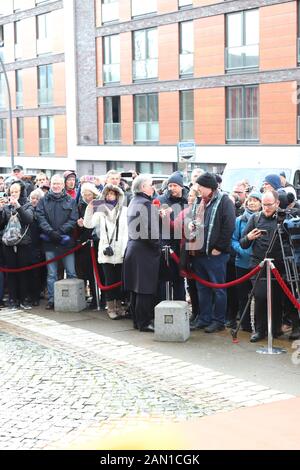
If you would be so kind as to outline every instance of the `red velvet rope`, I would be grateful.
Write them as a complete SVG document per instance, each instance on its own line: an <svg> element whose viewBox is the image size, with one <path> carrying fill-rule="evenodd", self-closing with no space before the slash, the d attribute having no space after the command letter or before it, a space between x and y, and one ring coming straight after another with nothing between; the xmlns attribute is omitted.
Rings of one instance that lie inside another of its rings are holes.
<svg viewBox="0 0 300 470"><path fill-rule="evenodd" d="M86 242L83 243L71 249L67 252L63 254L57 256L49 260L34 264L29 266L17 268L6 268L0 267L0 272L14 273L32 270L33 269L45 266L54 262L58 261L71 254L81 249L86 243Z"/></svg>
<svg viewBox="0 0 300 470"><path fill-rule="evenodd" d="M108 286L103 285L100 278L98 269L96 257L94 248L92 245L90 248L90 252L92 261L93 269L96 279L97 284L99 289L100 289L103 291L111 290L115 288L119 287L122 285L122 281L112 284Z"/></svg>
<svg viewBox="0 0 300 470"><path fill-rule="evenodd" d="M182 276L195 280L201 284L207 286L205 287L218 288L228 288L234 286L243 282L249 279L262 269L263 268L259 265L258 265L250 271L250 272L238 279L225 283L216 284L205 280L201 278L194 273L190 271L181 270L181 274ZM175 252L171 251L170 254L173 260L178 264L179 264L179 258Z"/></svg>
<svg viewBox="0 0 300 470"><path fill-rule="evenodd" d="M282 278L278 270L274 267L275 268L271 268L271 270L274 275L274 276L284 292L289 299L298 311L299 309L300 311L300 304L294 296L283 279Z"/></svg>

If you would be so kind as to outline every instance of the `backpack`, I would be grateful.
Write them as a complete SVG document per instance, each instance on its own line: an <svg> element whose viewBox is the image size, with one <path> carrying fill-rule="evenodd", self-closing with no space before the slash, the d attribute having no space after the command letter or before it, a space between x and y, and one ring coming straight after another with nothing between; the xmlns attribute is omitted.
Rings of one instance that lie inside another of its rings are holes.
<svg viewBox="0 0 300 470"><path fill-rule="evenodd" d="M3 232L2 238L2 242L7 246L15 246L19 244L28 231L29 225L26 228L22 236L22 229L20 221L17 213L13 214L11 214L11 216Z"/></svg>

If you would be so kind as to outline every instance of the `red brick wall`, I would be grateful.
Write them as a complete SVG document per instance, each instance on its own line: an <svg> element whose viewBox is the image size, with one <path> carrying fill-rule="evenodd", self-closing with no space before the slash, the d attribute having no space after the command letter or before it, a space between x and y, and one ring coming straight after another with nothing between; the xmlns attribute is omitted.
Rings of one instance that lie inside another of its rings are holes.
<svg viewBox="0 0 300 470"><path fill-rule="evenodd" d="M194 91L195 124L195 140L197 144L225 144L225 87L219 87L221 88L199 89Z"/></svg>
<svg viewBox="0 0 300 470"><path fill-rule="evenodd" d="M297 1L260 8L260 70L279 69L283 68L296 67L297 63Z"/></svg>
<svg viewBox="0 0 300 470"><path fill-rule="evenodd" d="M265 144L296 144L297 140L297 130L296 126L297 120L297 105L294 98L295 88L296 82L285 82L283 83L261 84L259 92L260 100L260 143Z"/></svg>
<svg viewBox="0 0 300 470"><path fill-rule="evenodd" d="M160 144L176 144L179 140L179 92L167 92L159 94L159 118L160 140Z"/></svg>
<svg viewBox="0 0 300 470"><path fill-rule="evenodd" d="M162 26L158 28L158 53L159 61L158 70L159 80L165 80L176 79L178 78L179 50L178 40L179 28L177 23L173 24Z"/></svg>
<svg viewBox="0 0 300 470"><path fill-rule="evenodd" d="M195 52L194 57L194 77L205 76L211 76L224 74L224 48L225 34L224 15L219 15L210 17L197 19L194 22Z"/></svg>

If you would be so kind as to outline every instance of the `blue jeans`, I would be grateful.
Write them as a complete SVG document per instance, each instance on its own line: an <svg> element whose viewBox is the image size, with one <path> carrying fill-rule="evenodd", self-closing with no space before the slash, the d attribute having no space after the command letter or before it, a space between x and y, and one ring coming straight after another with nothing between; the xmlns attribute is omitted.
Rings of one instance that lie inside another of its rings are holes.
<svg viewBox="0 0 300 470"><path fill-rule="evenodd" d="M48 298L48 302L54 303L54 284L57 280L57 262L54 262L47 265L47 280ZM63 264L67 274L67 278L75 278L77 277L75 269L75 257L73 253L62 259ZM59 254L55 251L46 251L45 256L47 261L53 258Z"/></svg>
<svg viewBox="0 0 300 470"><path fill-rule="evenodd" d="M227 294L226 289L214 289L205 286L196 281L197 290L200 310L195 320L195 325L200 326L208 325L214 322L224 325L227 305ZM216 256L209 255L197 256L192 259L193 272L203 279L215 283L224 283L226 279L226 266L229 259L229 254L222 253Z"/></svg>

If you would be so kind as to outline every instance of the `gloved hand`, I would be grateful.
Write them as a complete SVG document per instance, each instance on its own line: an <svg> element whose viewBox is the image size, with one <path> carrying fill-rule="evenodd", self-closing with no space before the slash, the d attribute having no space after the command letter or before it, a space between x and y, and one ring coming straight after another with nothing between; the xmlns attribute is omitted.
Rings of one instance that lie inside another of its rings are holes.
<svg viewBox="0 0 300 470"><path fill-rule="evenodd" d="M53 231L49 233L50 240L54 243L60 243L61 239L61 235L57 231Z"/></svg>
<svg viewBox="0 0 300 470"><path fill-rule="evenodd" d="M47 234L43 233L40 234L40 239L41 239L46 242L49 242L50 240L49 236Z"/></svg>
<svg viewBox="0 0 300 470"><path fill-rule="evenodd" d="M63 246L68 244L71 238L69 235L62 235L61 237L60 244L63 245Z"/></svg>

